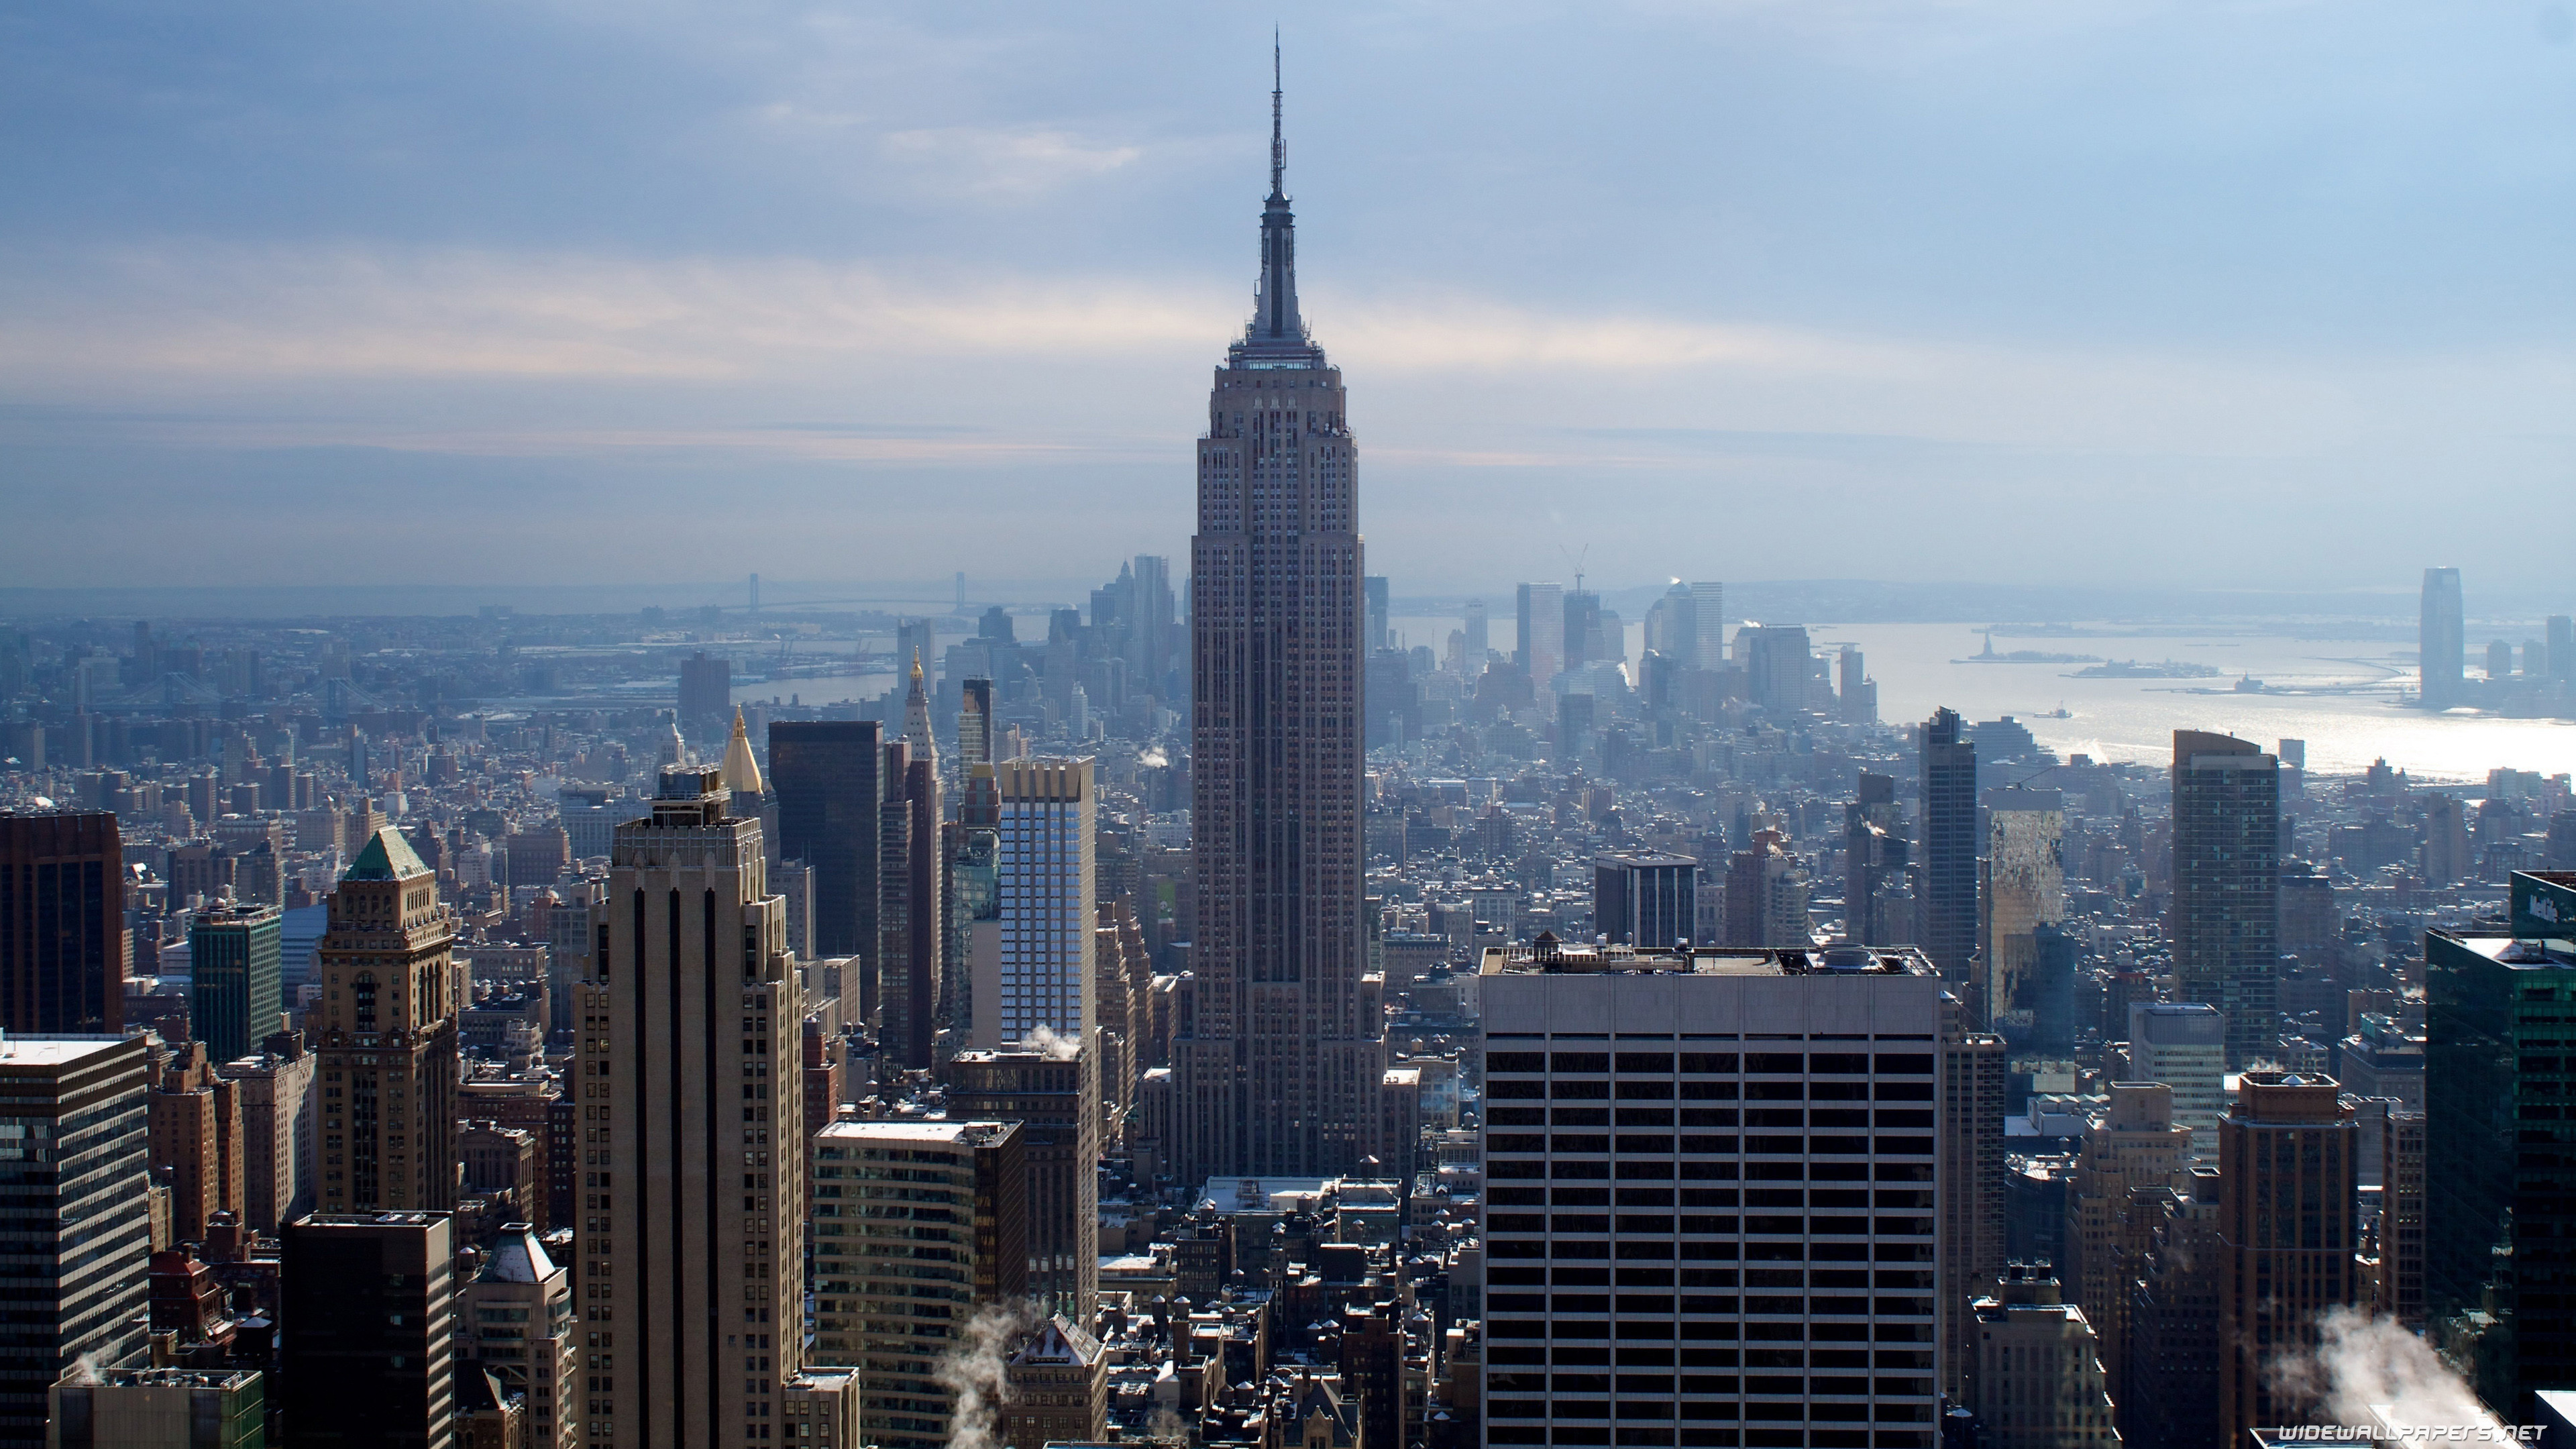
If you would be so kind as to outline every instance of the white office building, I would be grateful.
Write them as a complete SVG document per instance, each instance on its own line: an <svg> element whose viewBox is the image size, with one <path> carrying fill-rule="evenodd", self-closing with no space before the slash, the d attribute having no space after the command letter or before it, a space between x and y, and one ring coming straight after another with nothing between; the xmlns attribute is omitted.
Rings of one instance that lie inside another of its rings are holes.
<svg viewBox="0 0 2576 1449"><path fill-rule="evenodd" d="M1486 1087L1485 1443L1492 1445L1798 1445L1834 1449L1929 1449L1938 1434L1943 982L1921 952L1905 949L1631 951L1621 948L1563 950L1544 938L1537 947L1486 951L1481 977Z"/></svg>
<svg viewBox="0 0 2576 1449"><path fill-rule="evenodd" d="M1000 802L996 880L999 948L974 963L992 978L973 983L973 1046L995 1051L1024 1041L1040 1028L1077 1042L1091 1023L1096 875L1094 837L1096 797L1091 759L1024 759L993 765Z"/></svg>

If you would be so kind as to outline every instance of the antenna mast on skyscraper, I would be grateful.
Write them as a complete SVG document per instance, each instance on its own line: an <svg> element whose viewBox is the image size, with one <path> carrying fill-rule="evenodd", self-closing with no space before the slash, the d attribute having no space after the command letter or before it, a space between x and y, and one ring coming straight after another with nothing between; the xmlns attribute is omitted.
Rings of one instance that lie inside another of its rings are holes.
<svg viewBox="0 0 2576 1449"><path fill-rule="evenodd" d="M1271 151L1272 195L1283 195L1284 169L1284 134L1282 126L1282 99L1283 95L1280 40L1278 30L1274 25L1273 137Z"/></svg>

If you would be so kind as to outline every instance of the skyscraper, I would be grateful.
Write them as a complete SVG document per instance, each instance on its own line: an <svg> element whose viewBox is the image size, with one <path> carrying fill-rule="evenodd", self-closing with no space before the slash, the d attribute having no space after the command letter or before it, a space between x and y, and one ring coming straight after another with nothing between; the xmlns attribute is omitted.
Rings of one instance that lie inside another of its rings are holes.
<svg viewBox="0 0 2576 1449"><path fill-rule="evenodd" d="M926 691L923 664L917 653L911 660L907 694L904 737L914 760L930 763L935 772L937 753L931 721L930 702Z"/></svg>
<svg viewBox="0 0 2576 1449"><path fill-rule="evenodd" d="M383 827L367 840L328 903L330 926L315 952L325 991L311 1011L319 1050L323 1103L321 1184L316 1198L323 1213L452 1208L455 1196L454 1129L460 1070L452 958L453 918L439 900L435 876L397 831Z"/></svg>
<svg viewBox="0 0 2576 1449"><path fill-rule="evenodd" d="M2088 1127L2074 1181L2062 1275L2101 1337L2104 1365L2110 1371L2113 1398L2126 1409L2131 1405L2125 1389L2131 1286L2141 1274L2141 1262L2163 1220L2162 1201L2152 1192L2188 1182L2192 1129L2175 1121L2173 1088L2159 1080L2111 1083L2107 1113Z"/></svg>
<svg viewBox="0 0 2576 1449"><path fill-rule="evenodd" d="M197 1039L207 1044L214 1063L228 1063L257 1050L266 1038L281 1029L281 911L275 906L238 906L200 912L190 924L191 1028Z"/></svg>
<svg viewBox="0 0 2576 1449"><path fill-rule="evenodd" d="M1490 650L1489 627L1486 604L1482 598L1466 601L1463 626L1465 671L1470 680L1483 673Z"/></svg>
<svg viewBox="0 0 2576 1449"><path fill-rule="evenodd" d="M2250 1069L2241 1075L2237 1097L2220 1123L2222 1203L2219 1219L2223 1273L2221 1289L2221 1429L2234 1441L2256 1426L2308 1423L2320 1409L2318 1386L2278 1372L2282 1360L2318 1350L2321 1318L2330 1310L2367 1302L2354 1254L2359 1136L2353 1107L2339 1103L2339 1087L2332 1077Z"/></svg>
<svg viewBox="0 0 2576 1449"><path fill-rule="evenodd" d="M1168 559L1153 555L1137 555L1132 562L1128 653L1133 684L1166 701L1175 693L1174 677L1184 645L1180 636Z"/></svg>
<svg viewBox="0 0 2576 1449"><path fill-rule="evenodd" d="M1092 1016L1093 908L1097 889L1094 832L1097 804L1091 760L1008 761L994 768L1000 808L996 880L1000 948L992 964L993 980L975 982L974 1046L991 1050L1023 1042L1042 1027L1073 1044L1085 1040Z"/></svg>
<svg viewBox="0 0 2576 1449"><path fill-rule="evenodd" d="M2460 702L2465 690L2465 623L2460 570L2453 567L2426 568L2423 579L2419 639L2420 699L2425 708L2440 709Z"/></svg>
<svg viewBox="0 0 2576 1449"><path fill-rule="evenodd" d="M776 721L769 726L770 783L779 803L780 858L806 861L814 870L813 913L814 956L862 956L873 961L878 953L879 807L885 794L879 724L874 721Z"/></svg>
<svg viewBox="0 0 2576 1449"><path fill-rule="evenodd" d="M1718 581L1697 581L1690 585L1694 606L1694 619L1697 636L1696 651L1689 664L1694 668L1713 671L1724 667L1725 633L1724 589Z"/></svg>
<svg viewBox="0 0 2576 1449"><path fill-rule="evenodd" d="M1963 737L1961 716L1946 707L1938 709L1922 729L1921 768L1923 812L1916 940L1949 982L1966 984L1977 935L1976 748ZM1982 1012L1982 1001L1971 1005Z"/></svg>
<svg viewBox="0 0 2576 1449"><path fill-rule="evenodd" d="M454 1245L451 1219L443 1212L315 1213L285 1227L280 1261L282 1406L291 1446L405 1449L443 1449L456 1443L454 1372Z"/></svg>
<svg viewBox="0 0 2576 1449"><path fill-rule="evenodd" d="M1195 1017L1191 1035L1173 1046L1179 1164L1183 1175L1337 1173L1355 1167L1382 1076L1382 1023L1361 1017L1362 540L1358 531L1355 454L1340 373L1310 339L1299 314L1276 87L1270 189L1262 219L1262 265L1255 316L1214 377L1208 432L1198 445L1198 530L1193 542L1193 850L1197 903Z"/></svg>
<svg viewBox="0 0 2576 1449"><path fill-rule="evenodd" d="M2569 1245L2576 1242L2576 1120L2565 1104L2576 1069L2576 898L2576 874L2515 872L2510 879L2509 922L2504 930L2437 929L2426 935L2427 1017L2424 1307L2434 1338L2461 1345L2482 1397L2510 1420L2528 1422L2533 1391L2576 1383L2576 1326L2564 1312Z"/></svg>
<svg viewBox="0 0 2576 1449"><path fill-rule="evenodd" d="M1747 630L1742 638L1749 651L1745 664L1747 693L1752 702L1776 713L1793 713L1810 708L1813 661L1811 641L1803 625L1760 625Z"/></svg>
<svg viewBox="0 0 2576 1449"><path fill-rule="evenodd" d="M1986 853L1981 862L1979 913L1982 996L1977 1005L1984 1020L1994 1024L2017 1012L2016 1028L2029 1026L2036 1004L2032 991L2038 927L2065 919L2061 791L2005 787L1990 796Z"/></svg>
<svg viewBox="0 0 2576 1449"><path fill-rule="evenodd" d="M814 1353L817 1363L865 1368L862 1438L881 1449L945 1449L950 1444L957 1391L943 1369L979 1304L1016 1303L1027 1291L1026 1185L1017 1123L952 1119L939 1121L843 1121L827 1125L813 1140L816 1180ZM899 1214L910 1221L901 1239L888 1236L878 1224ZM657 1441L674 1447L702 1442L692 1438ZM792 1325L781 1342L798 1341Z"/></svg>
<svg viewBox="0 0 2576 1449"><path fill-rule="evenodd" d="M1590 1443L1615 1416L1621 1442L1707 1444L1712 1427L1755 1444L1862 1443L1930 1449L1940 1393L1937 1302L1969 1284L1944 1285L1937 1229L1951 1184L1939 1146L1951 1113L1942 1082L1942 986L1917 952L1837 949L1700 957L1490 949L1481 968L1486 1096L1486 1443ZM1808 1440L1810 1420L1836 1438Z"/></svg>
<svg viewBox="0 0 2576 1449"><path fill-rule="evenodd" d="M614 1359L584 1399L587 1442L598 1449L733 1446L771 1439L788 1387L802 1369L802 1264L806 1198L800 1046L801 1005L784 940L784 901L767 890L758 821L733 817L715 767L680 767L662 773L650 815L616 831L603 947L582 987L578 1070L584 1155L579 1240L585 1340Z"/></svg>
<svg viewBox="0 0 2576 1449"><path fill-rule="evenodd" d="M945 897L940 788L934 759L913 754L909 740L888 745L886 778L891 796L882 809L880 838L884 876L880 908L882 963L878 975L879 1039L889 1065L918 1070L931 1068L939 998Z"/></svg>
<svg viewBox="0 0 2576 1449"><path fill-rule="evenodd" d="M119 829L113 813L0 814L0 1031L38 1033L114 1033L120 1028L124 970L124 877Z"/></svg>
<svg viewBox="0 0 2576 1449"><path fill-rule="evenodd" d="M204 1243L211 1214L220 1211L240 1212L244 1206L244 1138L238 1083L216 1076L202 1041L180 1042L148 1098L152 1166L170 1183L169 1224L173 1239Z"/></svg>
<svg viewBox="0 0 2576 1449"><path fill-rule="evenodd" d="M149 1058L142 1037L23 1035L13 1029L0 1038L0 1092L7 1092L12 1129L23 1134L15 1161L0 1160L0 1229L11 1251L9 1316L0 1326L0 1443L44 1444L48 1386L85 1356L103 1367L141 1367L147 1350L149 1258L152 1252L147 1137ZM28 1140L43 1142L43 1160L26 1150Z"/></svg>
<svg viewBox="0 0 2576 1449"><path fill-rule="evenodd" d="M968 678L961 683L962 701L958 726L959 768L961 775L971 766L992 763L992 680L985 678Z"/></svg>
<svg viewBox="0 0 2576 1449"><path fill-rule="evenodd" d="M699 651L681 661L678 688L677 723L692 738L712 741L721 730L731 709L730 659Z"/></svg>
<svg viewBox="0 0 2576 1449"><path fill-rule="evenodd" d="M2175 731L2173 778L2174 897L2168 913L2179 999L2213 1004L2225 1015L2229 1065L2241 1068L2278 1036L2279 767L2277 759L2250 742L2210 732Z"/></svg>
<svg viewBox="0 0 2576 1449"><path fill-rule="evenodd" d="M1095 1033L1076 1051L1069 1040L1044 1050L970 1051L959 1054L949 1067L948 1108L953 1119L1019 1123L1024 1208L1028 1264L1025 1291L1040 1302L1042 1312L1090 1323L1098 1310L1100 1110L1100 1064Z"/></svg>
<svg viewBox="0 0 2576 1449"><path fill-rule="evenodd" d="M975 763L961 766L958 819L943 826L946 937L943 946L940 1015L970 1041L979 1015L978 992L998 990L1001 948L1000 903L998 882L1000 805L993 764Z"/></svg>
<svg viewBox="0 0 2576 1449"><path fill-rule="evenodd" d="M1608 658L1611 651L1604 648L1600 599L1597 591L1577 587L1562 594L1563 622L1561 636L1564 669L1571 671L1579 670L1588 664Z"/></svg>
<svg viewBox="0 0 2576 1449"><path fill-rule="evenodd" d="M1517 588L1517 630L1514 660L1525 668L1534 686L1543 690L1566 666L1562 586L1554 583L1522 583Z"/></svg>
<svg viewBox="0 0 2576 1449"><path fill-rule="evenodd" d="M1902 888L1911 852L1892 777L1861 770L1858 774L1855 799L1845 805L1845 937L1855 945L1894 945L1912 932L1911 901Z"/></svg>
<svg viewBox="0 0 2576 1449"><path fill-rule="evenodd" d="M552 1261L534 1228L527 1224L506 1225L481 1270L458 1288L458 1350L462 1372L491 1372L505 1389L525 1396L528 1449L571 1449L580 1442L576 1371L581 1367L580 1333L569 1268Z"/></svg>
<svg viewBox="0 0 2576 1449"><path fill-rule="evenodd" d="M1877 683L1867 676L1863 652L1847 644L1841 648L1838 658L1838 699L1840 719L1847 724L1878 724Z"/></svg>
<svg viewBox="0 0 2576 1449"><path fill-rule="evenodd" d="M2201 1002L2139 1002L2129 1005L2127 1016L2131 1080L2164 1084L2171 1092L2173 1121L2192 1132L2192 1152L2200 1158L2214 1160L2217 1150L2217 1124L2225 1105L2225 1019L2216 1008Z"/></svg>
<svg viewBox="0 0 2576 1449"><path fill-rule="evenodd" d="M1679 667L1688 667L1697 654L1698 638L1696 602L1687 585L1676 581L1647 610L1644 622L1643 644L1646 651L1659 654Z"/></svg>
<svg viewBox="0 0 2576 1449"><path fill-rule="evenodd" d="M1594 861L1594 905L1595 931L1617 944L1659 949L1693 942L1696 935L1698 861L1693 857L1659 852L1637 851L1601 855Z"/></svg>
<svg viewBox="0 0 2576 1449"><path fill-rule="evenodd" d="M2113 1407L2101 1358L2102 1342L2085 1309L2064 1300L2060 1280L2049 1273L2047 1264L2012 1264L1997 1282L1995 1294L1974 1300L1975 1364L1972 1376L1980 1445L2003 1449L2114 1449L2122 1442L2113 1425Z"/></svg>

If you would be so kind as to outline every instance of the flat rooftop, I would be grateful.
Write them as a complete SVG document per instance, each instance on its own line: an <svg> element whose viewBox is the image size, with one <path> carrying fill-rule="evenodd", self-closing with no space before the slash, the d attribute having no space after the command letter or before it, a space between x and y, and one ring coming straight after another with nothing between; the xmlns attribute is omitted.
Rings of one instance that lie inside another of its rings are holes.
<svg viewBox="0 0 2576 1449"><path fill-rule="evenodd" d="M1936 969L1918 948L1841 946L1800 948L1697 947L1686 949L1637 948L1615 945L1560 945L1538 943L1484 949L1480 974L1614 974L1627 973L1772 978L1803 976L1937 975Z"/></svg>
<svg viewBox="0 0 2576 1449"><path fill-rule="evenodd" d="M16 1066L43 1068L71 1064L121 1045L129 1039L122 1036L86 1035L24 1036L10 1034L0 1038L0 1068Z"/></svg>
<svg viewBox="0 0 2576 1449"><path fill-rule="evenodd" d="M210 1370L171 1368L85 1370L76 1367L60 1382L66 1387L150 1387L239 1389L259 1378L258 1371L247 1369Z"/></svg>
<svg viewBox="0 0 2576 1449"><path fill-rule="evenodd" d="M2533 970L2556 969L2576 969L2576 942L2559 938L2518 937L2506 932L2472 932L2438 929L2431 933L2459 947L2510 967Z"/></svg>
<svg viewBox="0 0 2576 1449"><path fill-rule="evenodd" d="M882 1142L891 1141L976 1146L1009 1124L996 1121L965 1121L906 1119L839 1120L825 1126L817 1135L819 1139Z"/></svg>

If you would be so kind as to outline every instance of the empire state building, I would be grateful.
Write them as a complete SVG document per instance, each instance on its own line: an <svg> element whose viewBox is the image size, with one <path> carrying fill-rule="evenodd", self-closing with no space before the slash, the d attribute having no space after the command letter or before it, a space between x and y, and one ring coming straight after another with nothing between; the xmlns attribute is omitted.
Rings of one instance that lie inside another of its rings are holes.
<svg viewBox="0 0 2576 1449"><path fill-rule="evenodd" d="M1271 185L1261 220L1262 261L1254 317L1215 372L1207 433L1198 443L1198 517L1192 552L1194 866L1197 898L1192 1036L1174 1043L1175 1166L1184 1182L1210 1175L1334 1175L1358 1170L1376 1137L1383 1068L1382 1018L1363 993L1362 722L1363 542L1357 530L1355 447L1347 424L1342 379L1300 320L1295 284L1293 216L1285 191L1279 91L1274 87Z"/></svg>

